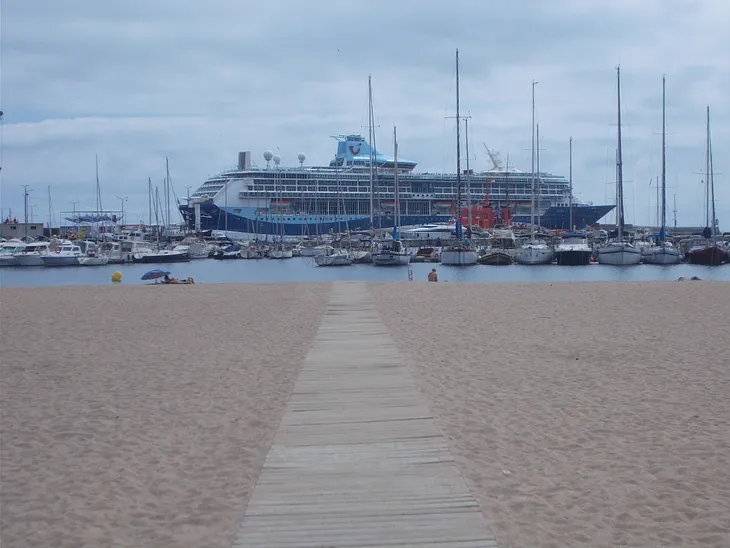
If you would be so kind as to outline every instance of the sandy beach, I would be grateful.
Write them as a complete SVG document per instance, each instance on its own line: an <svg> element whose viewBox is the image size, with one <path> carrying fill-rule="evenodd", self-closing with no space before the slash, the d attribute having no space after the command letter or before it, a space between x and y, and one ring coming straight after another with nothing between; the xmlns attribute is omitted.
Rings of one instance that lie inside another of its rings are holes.
<svg viewBox="0 0 730 548"><path fill-rule="evenodd" d="M420 389L427 395L436 417L467 480L503 548L533 546L730 547L730 361L726 343L730 305L729 283L671 282L666 283L410 284L379 284L371 286L383 318L411 366Z"/></svg>
<svg viewBox="0 0 730 548"><path fill-rule="evenodd" d="M688 282L642 283L429 284L424 282L368 284L377 308L434 414L461 471L502 548L584 546L730 546L730 361L726 342L730 304L730 283ZM325 311L330 293L328 284L213 284L188 286L122 286L1 289L0 468L0 543L4 548L65 547L230 547L283 413L283 409Z"/></svg>
<svg viewBox="0 0 730 548"><path fill-rule="evenodd" d="M2 288L0 295L2 337L1 450L1 544L3 548L60 547L230 547L302 361L315 334L327 302L328 285L239 285Z"/></svg>

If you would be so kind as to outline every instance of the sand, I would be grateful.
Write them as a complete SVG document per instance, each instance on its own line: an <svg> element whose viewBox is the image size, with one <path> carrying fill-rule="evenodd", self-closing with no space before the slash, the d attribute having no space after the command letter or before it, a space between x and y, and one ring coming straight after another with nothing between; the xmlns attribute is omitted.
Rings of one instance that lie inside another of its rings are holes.
<svg viewBox="0 0 730 548"><path fill-rule="evenodd" d="M0 544L3 548L62 547L230 547L299 369L317 329L328 300L329 286L309 284L238 285L3 288L0 292L1 330Z"/></svg>
<svg viewBox="0 0 730 548"><path fill-rule="evenodd" d="M461 471L503 548L533 546L730 546L730 359L727 344L730 283L688 282L663 283L465 284L390 283L368 285L379 309L448 441ZM0 396L0 544L4 547L231 547L299 368L312 342L328 300L329 285L310 284L1 288Z"/></svg>
<svg viewBox="0 0 730 548"><path fill-rule="evenodd" d="M730 356L727 351L730 284L701 282L637 283L433 284L421 283L371 285L382 316L408 362L420 389L427 395L436 418L467 481L502 547L586 547L730 546Z"/></svg>

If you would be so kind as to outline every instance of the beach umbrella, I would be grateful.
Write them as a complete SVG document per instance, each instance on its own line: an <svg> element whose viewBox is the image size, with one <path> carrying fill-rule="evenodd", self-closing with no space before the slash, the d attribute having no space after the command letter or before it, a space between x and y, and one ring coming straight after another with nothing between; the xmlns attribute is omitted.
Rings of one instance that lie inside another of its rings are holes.
<svg viewBox="0 0 730 548"><path fill-rule="evenodd" d="M155 269L147 272L140 278L143 280L154 280L169 275L171 272L159 269Z"/></svg>

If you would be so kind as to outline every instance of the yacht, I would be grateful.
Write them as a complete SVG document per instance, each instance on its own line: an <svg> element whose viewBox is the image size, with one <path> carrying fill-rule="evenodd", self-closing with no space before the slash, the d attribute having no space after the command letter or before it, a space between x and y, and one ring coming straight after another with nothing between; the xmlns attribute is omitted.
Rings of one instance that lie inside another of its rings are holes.
<svg viewBox="0 0 730 548"><path fill-rule="evenodd" d="M314 256L315 263L319 266L347 266L352 265L353 259L351 255L347 250L341 249L337 249L330 247L323 254L319 254Z"/></svg>
<svg viewBox="0 0 730 548"><path fill-rule="evenodd" d="M574 233L569 233L562 236L561 241L555 246L555 255L557 264L570 266L589 265L592 254L592 249L588 242L587 238L584 234Z"/></svg>
<svg viewBox="0 0 730 548"><path fill-rule="evenodd" d="M379 243L371 255L372 263L376 266L401 266L409 264L410 260L410 256L402 241L398 240L392 240Z"/></svg>
<svg viewBox="0 0 730 548"><path fill-rule="evenodd" d="M65 244L57 248L55 252L52 252L42 257L43 266L77 266L80 264L78 259L84 256L80 246L73 244Z"/></svg>
<svg viewBox="0 0 730 548"><path fill-rule="evenodd" d="M48 242L33 242L26 245L26 247L19 253L15 254L16 261L21 266L43 266L42 257L49 253L50 243Z"/></svg>
<svg viewBox="0 0 730 548"><path fill-rule="evenodd" d="M21 252L26 248L26 244L20 240L16 239L12 239L5 242L0 243L0 267L5 266L18 266L16 254Z"/></svg>

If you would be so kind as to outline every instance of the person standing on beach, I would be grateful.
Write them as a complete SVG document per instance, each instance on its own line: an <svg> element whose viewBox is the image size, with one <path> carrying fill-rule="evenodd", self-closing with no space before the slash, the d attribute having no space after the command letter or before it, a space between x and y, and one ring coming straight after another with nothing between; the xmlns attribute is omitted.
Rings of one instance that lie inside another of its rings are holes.
<svg viewBox="0 0 730 548"><path fill-rule="evenodd" d="M428 275L428 281L431 282L438 282L438 277L437 272L435 268L433 268L431 272Z"/></svg>

